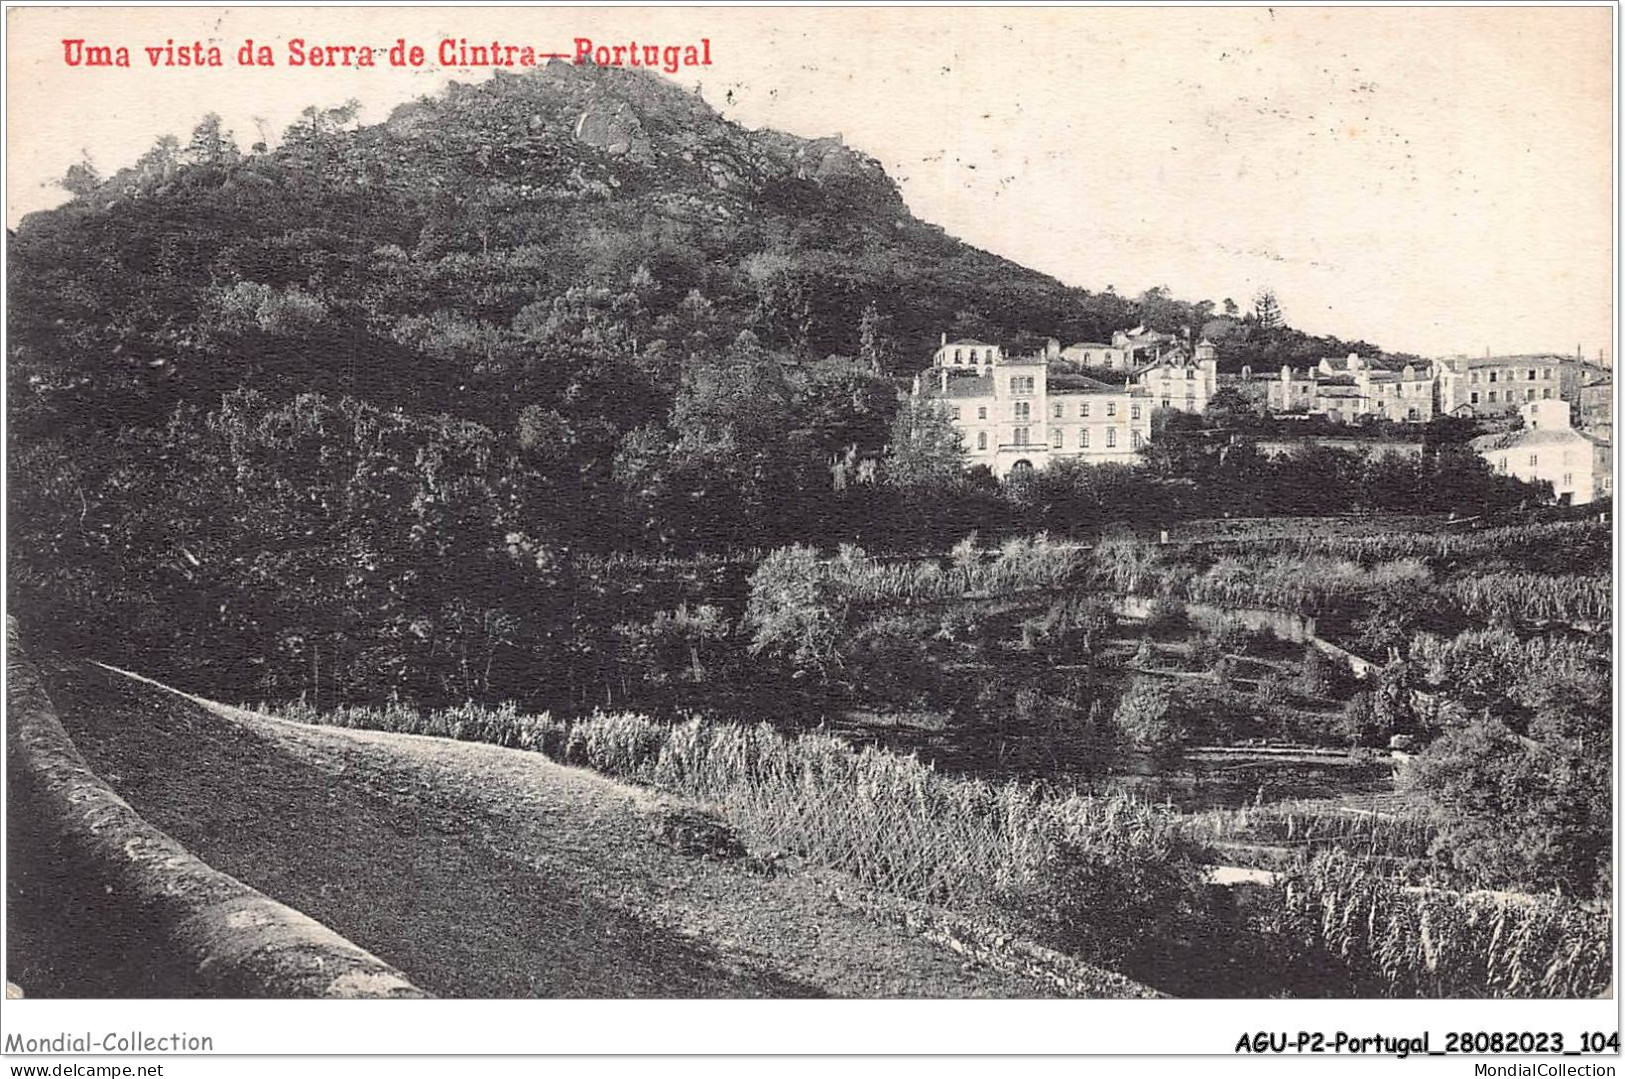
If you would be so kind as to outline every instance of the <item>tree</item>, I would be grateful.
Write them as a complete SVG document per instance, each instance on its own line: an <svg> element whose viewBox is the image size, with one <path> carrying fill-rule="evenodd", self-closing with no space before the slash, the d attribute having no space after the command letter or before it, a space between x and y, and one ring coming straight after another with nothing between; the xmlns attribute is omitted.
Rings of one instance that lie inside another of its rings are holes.
<svg viewBox="0 0 1625 1079"><path fill-rule="evenodd" d="M1450 727L1414 760L1406 783L1426 793L1444 816L1437 849L1460 869L1498 887L1557 888L1576 895L1608 894L1612 832L1612 759L1613 719L1610 673L1603 655L1554 665L1542 651L1502 631L1462 635L1429 674L1443 696L1466 718Z"/></svg>
<svg viewBox="0 0 1625 1079"><path fill-rule="evenodd" d="M1255 319L1258 325L1267 331L1285 327L1284 317L1274 290L1266 286L1255 295L1253 301Z"/></svg>
<svg viewBox="0 0 1625 1079"><path fill-rule="evenodd" d="M195 165L229 165L237 162L241 155L233 138L222 130L222 120L218 114L210 112L194 129L184 154L187 163Z"/></svg>
<svg viewBox="0 0 1625 1079"><path fill-rule="evenodd" d="M771 551L750 577L745 624L752 634L751 654L775 656L788 662L798 678L811 674L825 675L840 664L840 652L851 604L833 573L823 563L814 549L799 544Z"/></svg>
<svg viewBox="0 0 1625 1079"><path fill-rule="evenodd" d="M1209 400L1202 416L1208 427L1226 430L1253 426L1260 417L1257 409L1233 386L1222 386Z"/></svg>
<svg viewBox="0 0 1625 1079"><path fill-rule="evenodd" d="M94 193L105 182L87 152L81 152L81 160L68 167L64 177L57 183L76 198L84 198Z"/></svg>
<svg viewBox="0 0 1625 1079"><path fill-rule="evenodd" d="M934 399L913 397L900 409L892 427L891 436L883 462L882 473L887 483L899 489L919 491L942 491L954 486L964 470L966 454L961 434L954 426L942 404Z"/></svg>
<svg viewBox="0 0 1625 1079"><path fill-rule="evenodd" d="M874 303L871 301L865 305L860 321L859 344L859 360L872 374L879 375L884 374L885 362L885 350L882 336L883 328L883 321Z"/></svg>

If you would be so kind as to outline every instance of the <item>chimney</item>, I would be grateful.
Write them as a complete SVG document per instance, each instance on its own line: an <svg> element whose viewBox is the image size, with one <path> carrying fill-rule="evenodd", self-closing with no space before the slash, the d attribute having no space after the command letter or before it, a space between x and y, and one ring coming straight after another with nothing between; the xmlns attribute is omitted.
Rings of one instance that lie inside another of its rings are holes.
<svg viewBox="0 0 1625 1079"><path fill-rule="evenodd" d="M941 346L945 347L947 343L947 336L945 330L941 335Z"/></svg>

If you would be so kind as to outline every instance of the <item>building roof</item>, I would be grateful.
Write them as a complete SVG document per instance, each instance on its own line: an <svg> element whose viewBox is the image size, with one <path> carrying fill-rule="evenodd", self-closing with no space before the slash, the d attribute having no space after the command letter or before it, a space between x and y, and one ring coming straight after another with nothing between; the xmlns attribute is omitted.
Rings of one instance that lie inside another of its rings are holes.
<svg viewBox="0 0 1625 1079"><path fill-rule="evenodd" d="M945 347L998 347L997 345L973 339L960 339L947 342L938 348Z"/></svg>
<svg viewBox="0 0 1625 1079"><path fill-rule="evenodd" d="M1567 427L1524 429L1511 432L1481 436L1472 440L1471 445L1474 450L1480 453L1529 447L1587 444L1591 441L1579 432Z"/></svg>
<svg viewBox="0 0 1625 1079"><path fill-rule="evenodd" d="M950 375L944 388L936 378L927 375L922 377L921 392L923 396L956 399L960 398L991 397L994 393L994 378L990 375L984 376Z"/></svg>
<svg viewBox="0 0 1625 1079"><path fill-rule="evenodd" d="M1108 343L1098 342L1078 342L1067 346L1063 351L1078 349L1109 349L1119 347Z"/></svg>
<svg viewBox="0 0 1625 1079"><path fill-rule="evenodd" d="M1555 354L1515 354L1499 356L1467 356L1445 357L1442 362L1457 370L1501 365L1506 364L1549 363L1579 363L1572 357Z"/></svg>
<svg viewBox="0 0 1625 1079"><path fill-rule="evenodd" d="M1048 379L1048 393L1055 395L1107 394L1133 396L1143 396L1144 392L1138 387L1116 385L1082 375L1070 373L1052 373Z"/></svg>

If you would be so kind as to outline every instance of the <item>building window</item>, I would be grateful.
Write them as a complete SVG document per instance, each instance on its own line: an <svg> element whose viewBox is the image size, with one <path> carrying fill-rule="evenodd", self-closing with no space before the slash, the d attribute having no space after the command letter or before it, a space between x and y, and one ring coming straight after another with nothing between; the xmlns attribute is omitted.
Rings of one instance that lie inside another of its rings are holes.
<svg viewBox="0 0 1625 1079"><path fill-rule="evenodd" d="M1054 418L1059 419L1063 417L1064 409L1064 404L1061 402L1054 402L1052 408L1052 414Z"/></svg>
<svg viewBox="0 0 1625 1079"><path fill-rule="evenodd" d="M1184 372L1184 376L1186 380L1192 380L1194 377L1194 370L1190 368L1186 368Z"/></svg>
<svg viewBox="0 0 1625 1079"><path fill-rule="evenodd" d="M1546 380L1550 380L1551 376L1551 371L1550 367L1542 370L1542 378Z"/></svg>
<svg viewBox="0 0 1625 1079"><path fill-rule="evenodd" d="M1088 449L1090 444L1090 433L1088 429L1082 429L1079 434L1079 447L1083 449Z"/></svg>
<svg viewBox="0 0 1625 1079"><path fill-rule="evenodd" d="M1489 403L1496 403L1498 391L1492 390L1488 394L1488 399Z"/></svg>
<svg viewBox="0 0 1625 1079"><path fill-rule="evenodd" d="M1532 401L1536 399L1536 389L1532 387L1526 391L1526 399Z"/></svg>
<svg viewBox="0 0 1625 1079"><path fill-rule="evenodd" d="M962 354L961 350L956 348L954 351L953 360L954 364L962 364Z"/></svg>
<svg viewBox="0 0 1625 1079"><path fill-rule="evenodd" d="M950 410L951 418L956 421L961 418L961 410L959 406L952 406Z"/></svg>
<svg viewBox="0 0 1625 1079"><path fill-rule="evenodd" d="M1530 454L1528 462L1530 467L1534 467L1538 465L1538 454Z"/></svg>
<svg viewBox="0 0 1625 1079"><path fill-rule="evenodd" d="M1116 402L1108 402L1106 406L1106 415L1113 418L1116 414Z"/></svg>
<svg viewBox="0 0 1625 1079"><path fill-rule="evenodd" d="M987 416L987 410L985 406L979 406L977 412L977 418L980 420L986 420Z"/></svg>
<svg viewBox="0 0 1625 1079"><path fill-rule="evenodd" d="M1116 444L1116 428L1108 428L1106 432L1106 442L1107 448L1113 448Z"/></svg>
<svg viewBox="0 0 1625 1079"><path fill-rule="evenodd" d="M1062 449L1064 446L1064 439L1062 429L1057 428L1052 431L1052 447L1056 449Z"/></svg>
<svg viewBox="0 0 1625 1079"><path fill-rule="evenodd" d="M1030 402L1015 402L1014 409L1015 418L1019 421L1025 422L1030 420Z"/></svg>
<svg viewBox="0 0 1625 1079"><path fill-rule="evenodd" d="M1572 473L1564 473L1562 479L1562 486L1566 488L1573 488L1573 478Z"/></svg>
<svg viewBox="0 0 1625 1079"><path fill-rule="evenodd" d="M1497 382L1498 372L1491 370L1488 374L1488 380L1491 384Z"/></svg>
<svg viewBox="0 0 1625 1079"><path fill-rule="evenodd" d="M1012 395L1031 395L1034 391L1034 376L1029 376L1011 377L1010 386Z"/></svg>
<svg viewBox="0 0 1625 1079"><path fill-rule="evenodd" d="M1474 405L1479 404L1479 394L1473 391L1470 395L1470 403Z"/></svg>
<svg viewBox="0 0 1625 1079"><path fill-rule="evenodd" d="M1131 420L1139 420L1141 417L1141 406L1137 403L1131 405Z"/></svg>
<svg viewBox="0 0 1625 1079"><path fill-rule="evenodd" d="M1029 429L1025 427L1018 427L1014 429L1013 438L1013 444L1020 446L1025 446L1029 444Z"/></svg>
<svg viewBox="0 0 1625 1079"><path fill-rule="evenodd" d="M1552 391L1550 387L1544 387L1542 390L1542 397L1545 399L1550 399L1552 395Z"/></svg>
<svg viewBox="0 0 1625 1079"><path fill-rule="evenodd" d="M984 431L979 431L977 435L977 449L984 452L987 448L987 433Z"/></svg>
<svg viewBox="0 0 1625 1079"><path fill-rule="evenodd" d="M1089 402L1085 401L1080 403L1080 417L1084 418L1088 418L1090 414L1090 407Z"/></svg>
<svg viewBox="0 0 1625 1079"><path fill-rule="evenodd" d="M1142 446L1143 442L1142 435L1138 430L1131 431L1131 447L1137 450Z"/></svg>
<svg viewBox="0 0 1625 1079"><path fill-rule="evenodd" d="M1163 397L1160 403L1160 407L1164 409L1169 408L1171 403L1169 397Z"/></svg>
<svg viewBox="0 0 1625 1079"><path fill-rule="evenodd" d="M1086 366L1092 363L1092 352L1086 352L1084 354L1083 361Z"/></svg>
<svg viewBox="0 0 1625 1079"><path fill-rule="evenodd" d="M1528 377L1527 375L1529 381L1535 381L1537 377L1536 369L1531 368L1528 372Z"/></svg>

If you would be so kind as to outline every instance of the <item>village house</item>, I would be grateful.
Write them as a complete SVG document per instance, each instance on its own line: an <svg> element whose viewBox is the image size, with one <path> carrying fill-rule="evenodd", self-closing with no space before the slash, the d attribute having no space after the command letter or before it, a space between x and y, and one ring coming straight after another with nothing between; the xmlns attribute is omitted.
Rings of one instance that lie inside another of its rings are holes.
<svg viewBox="0 0 1625 1079"><path fill-rule="evenodd" d="M1189 353L1183 340L1177 335L1150 330L1142 325L1126 330L1115 331L1111 343L1081 342L1069 345L1059 351L1058 358L1072 364L1121 372L1131 372L1159 362L1179 363L1188 357Z"/></svg>
<svg viewBox="0 0 1625 1079"><path fill-rule="evenodd" d="M1349 423L1371 418L1420 423L1432 420L1435 414L1434 371L1408 364L1399 372L1373 366L1352 352L1343 362L1324 357L1317 367L1299 371L1283 365L1278 378L1268 381L1267 406L1271 413L1321 414L1335 422Z"/></svg>
<svg viewBox="0 0 1625 1079"><path fill-rule="evenodd" d="M1130 367L1127 350L1110 344L1095 342L1080 342L1068 346L1061 350L1060 356L1064 360L1076 365L1102 368L1114 371L1127 371Z"/></svg>
<svg viewBox="0 0 1625 1079"><path fill-rule="evenodd" d="M1156 407L1198 414L1203 413L1219 386L1216 347L1205 338L1197 345L1194 356L1187 356L1182 349L1168 351L1162 359L1156 360L1138 370L1136 380L1149 394Z"/></svg>
<svg viewBox="0 0 1625 1079"><path fill-rule="evenodd" d="M1569 357L1553 354L1472 357L1458 356L1441 359L1437 362L1439 409L1442 414L1456 416L1487 416L1514 413L1530 402L1540 400L1559 400L1575 402L1579 399L1584 365Z"/></svg>
<svg viewBox="0 0 1625 1079"><path fill-rule="evenodd" d="M1568 504L1583 504L1611 495L1611 446L1606 441L1585 435L1571 427L1569 403L1555 398L1531 400L1518 408L1525 426L1519 430L1475 438L1470 445L1497 471L1529 482L1550 481L1557 500Z"/></svg>
<svg viewBox="0 0 1625 1079"><path fill-rule="evenodd" d="M937 402L961 436L971 465L985 465L999 478L1045 468L1053 461L1068 457L1090 463L1137 463L1139 449L1150 439L1152 402L1144 386L1116 385L1067 370L1054 343L1041 354L1011 358L1001 351L974 369L954 362L953 346L946 344L936 352L932 369L914 378L914 396ZM988 345L977 345L985 357Z"/></svg>

